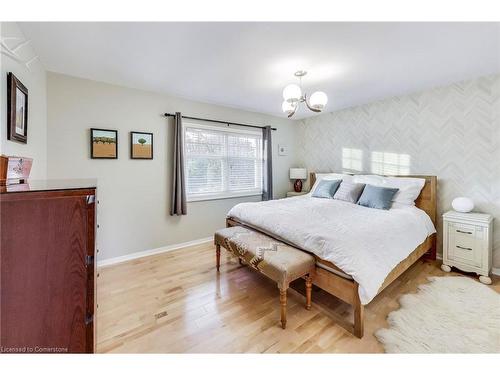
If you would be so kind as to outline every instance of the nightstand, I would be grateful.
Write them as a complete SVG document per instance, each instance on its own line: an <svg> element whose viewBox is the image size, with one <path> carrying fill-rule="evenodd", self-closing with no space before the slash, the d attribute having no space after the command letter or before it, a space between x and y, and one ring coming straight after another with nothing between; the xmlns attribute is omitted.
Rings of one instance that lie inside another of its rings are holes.
<svg viewBox="0 0 500 375"><path fill-rule="evenodd" d="M297 196L304 195L308 193L308 191L303 191L299 192L291 191L286 193L286 197L292 197Z"/></svg>
<svg viewBox="0 0 500 375"><path fill-rule="evenodd" d="M452 266L467 272L473 272L480 275L479 280L485 284L491 284L489 273L491 269L492 261L492 226L493 218L490 214L472 213L463 213L452 211L448 211L443 216L443 263L441 267L443 271L450 272Z"/></svg>

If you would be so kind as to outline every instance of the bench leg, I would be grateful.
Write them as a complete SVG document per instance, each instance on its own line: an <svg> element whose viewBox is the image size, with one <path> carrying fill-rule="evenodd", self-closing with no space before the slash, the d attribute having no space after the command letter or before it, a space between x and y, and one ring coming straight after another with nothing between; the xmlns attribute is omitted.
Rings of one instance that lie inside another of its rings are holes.
<svg viewBox="0 0 500 375"><path fill-rule="evenodd" d="M305 308L308 310L312 309L311 308L311 303L312 285L312 279L310 276L306 276L305 282L306 286L306 304Z"/></svg>
<svg viewBox="0 0 500 375"><path fill-rule="evenodd" d="M243 265L242 259L240 258L238 258L240 266L241 265Z"/></svg>
<svg viewBox="0 0 500 375"><path fill-rule="evenodd" d="M217 244L216 247L216 267L218 272L219 272L220 266L220 251L221 253L220 245Z"/></svg>
<svg viewBox="0 0 500 375"><path fill-rule="evenodd" d="M287 319L286 321L286 317L287 293L287 289L280 289L280 296L281 316L281 321L282 329L285 329L286 327Z"/></svg>

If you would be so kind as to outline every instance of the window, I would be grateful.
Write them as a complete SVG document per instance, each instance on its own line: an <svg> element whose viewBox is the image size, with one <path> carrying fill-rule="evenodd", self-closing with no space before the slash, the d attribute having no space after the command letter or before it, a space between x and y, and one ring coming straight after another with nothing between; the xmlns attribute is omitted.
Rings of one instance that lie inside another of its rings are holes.
<svg viewBox="0 0 500 375"><path fill-rule="evenodd" d="M408 175L410 172L410 155L406 154L402 154L385 152L372 152L371 162L372 164L372 173L376 174L387 175Z"/></svg>
<svg viewBox="0 0 500 375"><path fill-rule="evenodd" d="M348 172L351 171L362 171L362 165L363 151L359 149L349 148L342 148L342 164L343 170Z"/></svg>
<svg viewBox="0 0 500 375"><path fill-rule="evenodd" d="M185 169L187 200L192 201L244 196L262 194L262 173L263 165L262 136L261 132L224 128L212 126L193 124L184 124Z"/></svg>

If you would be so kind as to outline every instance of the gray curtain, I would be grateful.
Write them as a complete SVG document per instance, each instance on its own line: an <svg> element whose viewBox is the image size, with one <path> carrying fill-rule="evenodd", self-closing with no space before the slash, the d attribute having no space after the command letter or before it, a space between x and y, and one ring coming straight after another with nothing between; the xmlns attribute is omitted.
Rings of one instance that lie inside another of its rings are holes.
<svg viewBox="0 0 500 375"><path fill-rule="evenodd" d="M263 132L263 189L262 200L269 200L273 199L273 192L272 161L272 139L271 135L272 131L271 126L267 126L262 128Z"/></svg>
<svg viewBox="0 0 500 375"><path fill-rule="evenodd" d="M173 156L173 165L172 188L171 215L186 215L187 213L184 170L184 150L183 145L182 122L182 117L180 112L176 112L174 118L174 133Z"/></svg>

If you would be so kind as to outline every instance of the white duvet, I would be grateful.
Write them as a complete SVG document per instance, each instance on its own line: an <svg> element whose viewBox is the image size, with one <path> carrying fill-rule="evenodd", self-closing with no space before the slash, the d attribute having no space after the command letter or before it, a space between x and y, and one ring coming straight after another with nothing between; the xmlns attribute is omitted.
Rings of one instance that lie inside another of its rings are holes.
<svg viewBox="0 0 500 375"><path fill-rule="evenodd" d="M238 204L229 211L228 216L318 256L322 259L330 261L359 283L359 295L362 304L367 304L374 298L386 277L397 264L404 259L431 234L435 232L434 224L426 213L414 206L407 206L385 210L369 208L338 200L317 198L308 195L296 197L262 202Z"/></svg>

